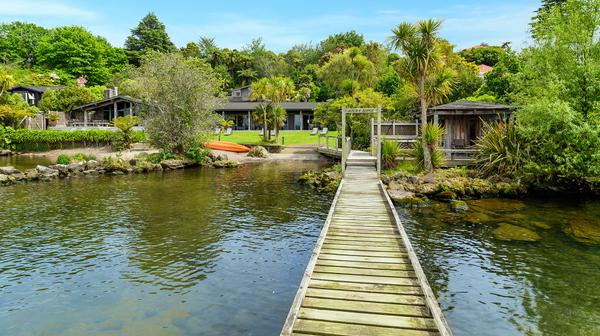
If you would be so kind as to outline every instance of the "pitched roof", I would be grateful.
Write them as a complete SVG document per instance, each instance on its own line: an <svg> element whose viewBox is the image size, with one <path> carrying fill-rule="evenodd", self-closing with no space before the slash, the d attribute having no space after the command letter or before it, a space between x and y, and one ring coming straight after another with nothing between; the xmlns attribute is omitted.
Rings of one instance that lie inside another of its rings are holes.
<svg viewBox="0 0 600 336"><path fill-rule="evenodd" d="M494 70L494 68L490 66L483 64L482 64L478 66L479 68L479 74L482 75L483 75Z"/></svg>
<svg viewBox="0 0 600 336"><path fill-rule="evenodd" d="M26 90L40 93L44 93L45 91L49 89L56 90L60 90L65 88L65 86L16 86L11 88L7 91L19 91Z"/></svg>
<svg viewBox="0 0 600 336"><path fill-rule="evenodd" d="M120 101L127 101L133 103L141 103L141 100L127 96L122 96L118 95L120 96L116 96L98 101L79 106L74 108L73 111L82 110L88 110L108 105Z"/></svg>
<svg viewBox="0 0 600 336"><path fill-rule="evenodd" d="M483 102L470 101L466 100L459 100L457 101L432 107L428 111L433 112L439 111L442 112L464 112L468 111L477 112L475 111L482 112L507 111L512 110L512 107L508 105L491 103Z"/></svg>
<svg viewBox="0 0 600 336"><path fill-rule="evenodd" d="M255 109L259 106L260 102L228 102L222 107L215 110L220 111L250 111ZM287 111L298 111L302 110L306 111L313 110L317 107L318 102L281 102L281 107Z"/></svg>

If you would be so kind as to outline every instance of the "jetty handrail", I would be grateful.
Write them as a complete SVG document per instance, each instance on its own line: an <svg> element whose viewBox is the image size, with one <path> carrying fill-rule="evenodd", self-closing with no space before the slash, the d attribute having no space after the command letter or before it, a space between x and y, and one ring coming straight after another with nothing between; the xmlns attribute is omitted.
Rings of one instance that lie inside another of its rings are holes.
<svg viewBox="0 0 600 336"><path fill-rule="evenodd" d="M401 222L398 214L388 193L382 181L379 179L379 186L386 200L386 204L391 212L411 262L415 273L425 296L426 304L430 311L441 336L453 336L452 332L433 292L431 288L408 236Z"/></svg>
<svg viewBox="0 0 600 336"><path fill-rule="evenodd" d="M317 142L318 148L324 148L328 149L332 148L333 149L337 149L341 147L340 144L341 137L337 136L325 135L318 134L317 137ZM330 146L330 141L331 139L335 139L335 146ZM324 142L320 139L324 138Z"/></svg>

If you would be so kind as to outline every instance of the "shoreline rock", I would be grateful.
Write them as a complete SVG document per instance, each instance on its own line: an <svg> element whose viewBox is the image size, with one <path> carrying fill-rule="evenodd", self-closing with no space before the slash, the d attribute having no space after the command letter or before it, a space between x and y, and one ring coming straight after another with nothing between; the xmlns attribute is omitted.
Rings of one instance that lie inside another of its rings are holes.
<svg viewBox="0 0 600 336"><path fill-rule="evenodd" d="M107 158L101 162L95 160L91 160L86 162L77 162L66 165L62 164L58 164L47 166L38 165L37 167L21 171L11 166L0 167L0 186L12 185L18 182L25 182L37 180L48 181L58 178L66 178L80 176L116 175L133 174L155 172L161 172L165 170L177 170L189 167L203 166L217 168L234 168L241 165L240 161L228 160L226 155L217 155L215 161L207 160L208 162L201 164L189 159L170 159L164 160L159 163L154 163L144 160L133 160L127 161L123 159L111 157Z"/></svg>
<svg viewBox="0 0 600 336"><path fill-rule="evenodd" d="M515 198L526 194L527 190L519 181L495 181L491 179L484 179L467 176L465 170L457 170L449 169L447 170L438 170L432 173L425 175L413 175L406 172L400 172L390 176L382 176L382 182L387 185L387 189L390 194L404 192L412 193L417 197L423 197L451 203L455 200L490 198L496 198L500 197L509 198ZM467 204L460 204L460 206L454 206L451 204L451 208L456 211L460 211ZM404 202L397 200L398 205Z"/></svg>

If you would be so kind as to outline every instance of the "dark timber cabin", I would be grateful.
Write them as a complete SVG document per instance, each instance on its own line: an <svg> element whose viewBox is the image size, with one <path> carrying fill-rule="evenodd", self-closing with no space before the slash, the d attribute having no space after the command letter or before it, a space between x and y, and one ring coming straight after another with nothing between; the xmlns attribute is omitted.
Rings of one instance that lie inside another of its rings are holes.
<svg viewBox="0 0 600 336"><path fill-rule="evenodd" d="M445 127L446 133L441 146L448 149L458 149L467 148L473 145L476 139L483 134L483 122L506 121L511 117L512 108L507 105L462 100L433 107L428 110L428 120Z"/></svg>

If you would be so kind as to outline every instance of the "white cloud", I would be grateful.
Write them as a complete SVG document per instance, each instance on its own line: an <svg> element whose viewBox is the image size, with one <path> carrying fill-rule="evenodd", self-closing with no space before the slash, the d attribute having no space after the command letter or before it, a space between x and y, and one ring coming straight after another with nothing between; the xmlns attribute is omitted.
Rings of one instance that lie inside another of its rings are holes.
<svg viewBox="0 0 600 336"><path fill-rule="evenodd" d="M20 0L16 1L6 0L0 0L0 15L8 16L37 17L64 17L75 18L83 20L90 20L96 18L96 13L91 11L82 9L72 5L61 2L51 1L29 0Z"/></svg>

